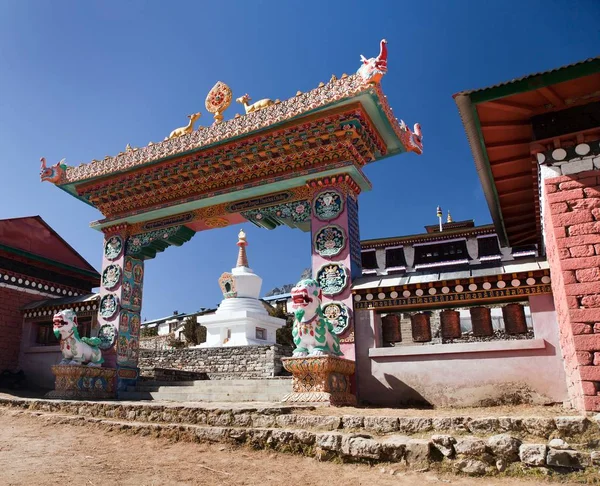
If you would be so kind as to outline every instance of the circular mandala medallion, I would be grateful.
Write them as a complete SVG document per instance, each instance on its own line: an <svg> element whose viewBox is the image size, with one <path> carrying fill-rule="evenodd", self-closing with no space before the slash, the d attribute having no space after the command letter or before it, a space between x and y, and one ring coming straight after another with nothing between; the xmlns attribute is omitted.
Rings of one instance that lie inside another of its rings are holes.
<svg viewBox="0 0 600 486"><path fill-rule="evenodd" d="M104 249L104 253L106 258L110 260L114 260L120 256L123 249L123 242L120 237L115 235L109 238L106 243Z"/></svg>
<svg viewBox="0 0 600 486"><path fill-rule="evenodd" d="M100 302L100 315L105 319L109 319L113 317L117 313L119 305L118 304L118 298L113 294L108 294L103 296Z"/></svg>
<svg viewBox="0 0 600 486"><path fill-rule="evenodd" d="M335 302L329 302L324 305L322 309L325 316L332 324L336 335L341 335L346 331L349 325L349 309L344 303L333 301Z"/></svg>
<svg viewBox="0 0 600 486"><path fill-rule="evenodd" d="M330 225L320 229L315 235L314 240L314 249L321 257L330 258L336 256L342 251L346 244L346 236L344 230L340 227L336 225Z"/></svg>
<svg viewBox="0 0 600 486"><path fill-rule="evenodd" d="M98 337L101 341L98 347L103 350L107 350L113 346L116 338L116 331L115 327L111 324L106 324L101 326L98 332Z"/></svg>
<svg viewBox="0 0 600 486"><path fill-rule="evenodd" d="M343 210L343 198L337 191L329 190L318 194L313 203L313 210L316 217L322 221L328 221L333 219L340 215Z"/></svg>
<svg viewBox="0 0 600 486"><path fill-rule="evenodd" d="M343 291L348 282L348 275L343 263L329 263L322 266L318 271L316 275L316 279L324 295L336 295Z"/></svg>
<svg viewBox="0 0 600 486"><path fill-rule="evenodd" d="M110 290L117 286L120 280L121 274L121 268L117 265L113 264L106 267L102 275L102 286Z"/></svg>

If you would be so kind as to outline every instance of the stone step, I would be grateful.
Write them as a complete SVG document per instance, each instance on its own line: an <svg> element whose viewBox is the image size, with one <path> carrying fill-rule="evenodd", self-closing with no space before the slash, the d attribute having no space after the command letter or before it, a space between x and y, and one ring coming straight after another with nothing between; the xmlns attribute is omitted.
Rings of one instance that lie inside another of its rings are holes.
<svg viewBox="0 0 600 486"><path fill-rule="evenodd" d="M529 469L543 467L543 471L556 470L562 474L575 470L589 469L593 475L600 463L600 455L597 451L564 449L564 441L553 440L548 443L526 443L507 434L498 435L485 439L474 437L454 437L442 435L436 435L415 439L399 434L377 438L371 435L346 432L316 432L295 428L236 427L147 422L128 420L102 419L78 415L13 410L8 412L16 415L27 414L40 417L46 423L67 424L71 423L79 425L84 421L106 430L135 434L150 435L176 441L225 443L250 446L255 449L266 449L298 454L323 460L336 460L374 463L379 462L399 463L410 468L427 469L439 464L446 469L473 475L494 474L498 471L506 471L507 476L514 473L520 477Z"/></svg>
<svg viewBox="0 0 600 486"><path fill-rule="evenodd" d="M284 396L292 391L292 382L288 379L257 379L255 380L203 380L187 382L143 382L120 393L118 398L126 400L158 400L179 401L234 402L256 401L263 402L280 401Z"/></svg>
<svg viewBox="0 0 600 486"><path fill-rule="evenodd" d="M236 403L225 399L214 402L189 400L194 403L115 401L94 402L90 401L34 399L28 398L0 397L0 405L17 409L36 410L47 412L63 412L86 417L123 419L147 422L171 422L194 425L268 427L285 429L294 428L317 431L321 430L362 433L384 436L399 434L419 437L425 434L446 434L458 437L469 434L483 437L499 434L511 434L523 440L543 442L549 438L560 437L575 445L593 439L600 444L600 414L592 417L578 416L522 416L518 415L489 417L473 416L464 413L446 417L443 413L416 415L414 409L411 416L402 416L402 410L397 410L397 416L390 416L391 411L387 410L378 415L375 409L364 410L348 408L320 410L318 415L316 406L261 401ZM151 392L125 392L133 394L130 399L152 400ZM177 396L181 400L191 397Z"/></svg>

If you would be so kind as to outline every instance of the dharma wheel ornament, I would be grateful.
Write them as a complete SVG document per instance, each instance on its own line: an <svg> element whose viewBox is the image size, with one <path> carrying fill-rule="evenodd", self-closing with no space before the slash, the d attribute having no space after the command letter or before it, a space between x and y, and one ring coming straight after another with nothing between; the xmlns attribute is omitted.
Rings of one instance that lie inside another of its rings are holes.
<svg viewBox="0 0 600 486"><path fill-rule="evenodd" d="M214 114L215 124L221 123L224 117L223 112L230 106L232 99L232 90L224 83L219 80L209 92L205 101L205 107L209 112Z"/></svg>

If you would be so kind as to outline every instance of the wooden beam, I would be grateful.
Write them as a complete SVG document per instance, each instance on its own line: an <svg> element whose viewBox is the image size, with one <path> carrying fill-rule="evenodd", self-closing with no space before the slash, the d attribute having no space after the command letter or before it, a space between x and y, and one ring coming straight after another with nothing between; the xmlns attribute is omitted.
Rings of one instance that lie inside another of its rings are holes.
<svg viewBox="0 0 600 486"><path fill-rule="evenodd" d="M485 105L503 111L512 113L516 113L529 116L533 114L535 107L527 105L514 102L504 101L489 101L485 103Z"/></svg>
<svg viewBox="0 0 600 486"><path fill-rule="evenodd" d="M496 143L490 144L486 144L486 149L488 150L493 149L513 147L527 145L528 148L531 142L531 139L527 138L527 139L516 140Z"/></svg>
<svg viewBox="0 0 600 486"><path fill-rule="evenodd" d="M496 184L501 183L510 182L520 178L529 177L533 178L533 170L530 170L522 172L515 174L513 174L506 176L494 178L494 180Z"/></svg>
<svg viewBox="0 0 600 486"><path fill-rule="evenodd" d="M502 159L495 161L490 160L490 164L492 168L499 166L515 163L532 162L532 158L529 156L525 157L519 157L515 158L513 157L505 159Z"/></svg>
<svg viewBox="0 0 600 486"><path fill-rule="evenodd" d="M516 121L497 122L481 123L482 130L492 131L495 130L502 130L515 128L530 127L530 123L529 120L514 120Z"/></svg>
<svg viewBox="0 0 600 486"><path fill-rule="evenodd" d="M499 198L501 199L505 197L512 196L522 193L524 194L528 194L528 195L533 193L533 187L529 188L521 189L519 189L504 191L498 194Z"/></svg>
<svg viewBox="0 0 600 486"><path fill-rule="evenodd" d="M555 107L564 107L565 103L555 91L550 87L543 87L539 88L538 92L548 101Z"/></svg>
<svg viewBox="0 0 600 486"><path fill-rule="evenodd" d="M536 236L537 232L534 230L525 232L517 237L516 236L512 237L516 239L513 240L509 235L509 240L512 247L527 243L536 244Z"/></svg>

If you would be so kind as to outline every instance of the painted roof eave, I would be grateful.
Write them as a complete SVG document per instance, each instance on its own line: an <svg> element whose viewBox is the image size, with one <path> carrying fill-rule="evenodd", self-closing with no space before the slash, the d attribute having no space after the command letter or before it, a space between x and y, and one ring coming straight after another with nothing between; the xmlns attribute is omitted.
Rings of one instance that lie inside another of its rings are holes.
<svg viewBox="0 0 600 486"><path fill-rule="evenodd" d="M501 246L509 246L508 239L502 215L498 196L486 151L485 145L481 131L478 117L476 113L476 109L468 94L459 94L454 97L460 115L474 159L476 168L488 206Z"/></svg>

